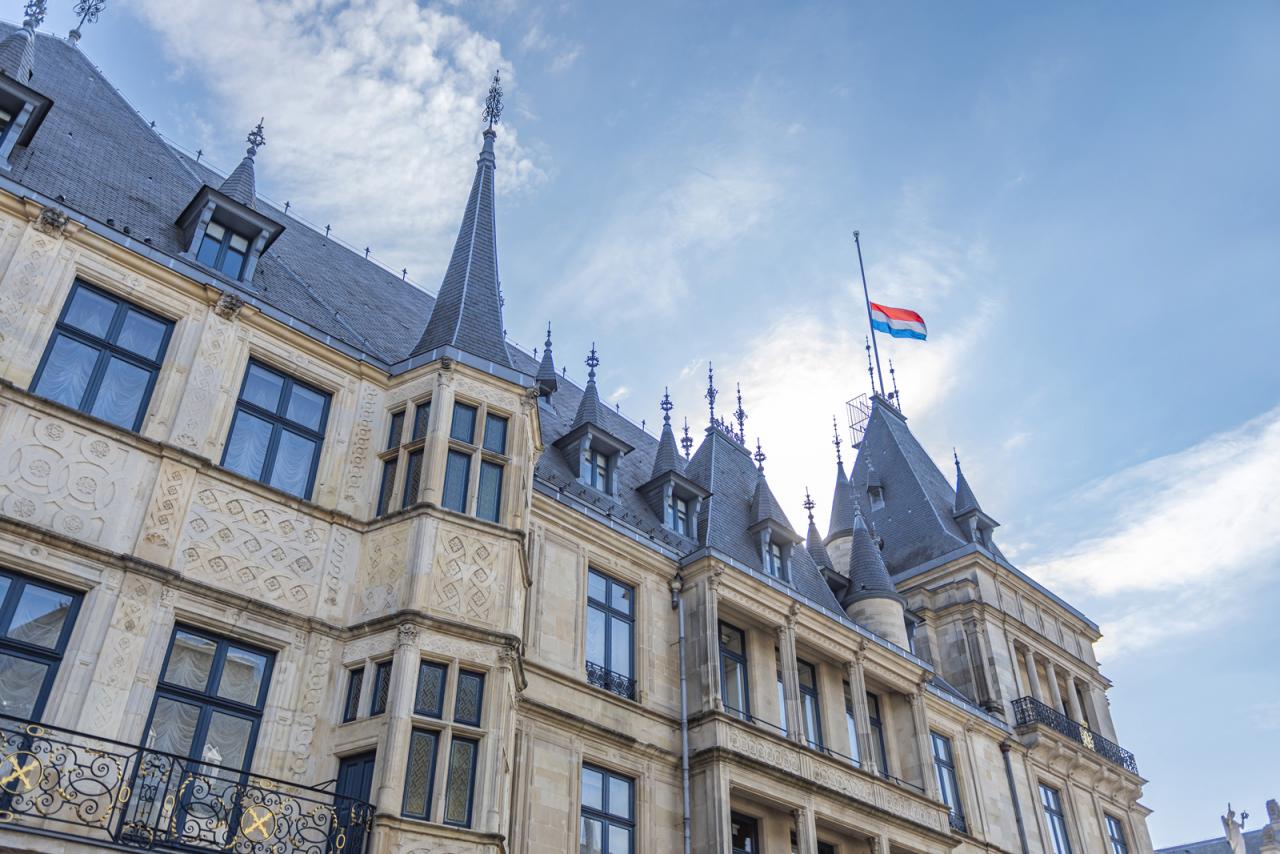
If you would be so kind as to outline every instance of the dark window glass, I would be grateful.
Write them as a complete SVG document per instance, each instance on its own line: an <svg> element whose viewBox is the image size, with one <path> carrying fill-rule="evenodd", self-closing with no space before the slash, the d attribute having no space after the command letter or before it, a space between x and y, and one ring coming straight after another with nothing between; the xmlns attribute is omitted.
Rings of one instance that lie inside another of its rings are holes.
<svg viewBox="0 0 1280 854"><path fill-rule="evenodd" d="M482 459L480 466L476 513L478 518L494 522L499 520L504 465Z"/></svg>
<svg viewBox="0 0 1280 854"><path fill-rule="evenodd" d="M483 674L465 671L459 673L456 693L454 717L455 722L475 726L480 726L482 710L484 678Z"/></svg>
<svg viewBox="0 0 1280 854"><path fill-rule="evenodd" d="M1105 818L1111 850L1111 854L1128 854L1129 851L1123 825L1120 819L1109 814L1105 814Z"/></svg>
<svg viewBox="0 0 1280 854"><path fill-rule="evenodd" d="M889 776L889 772L880 709L878 696L869 692L866 695L867 699L872 740L877 751L879 764L879 773L883 776Z"/></svg>
<svg viewBox="0 0 1280 854"><path fill-rule="evenodd" d="M504 455L506 454L508 420L507 418L491 414L486 415L483 442L484 449L494 453Z"/></svg>
<svg viewBox="0 0 1280 854"><path fill-rule="evenodd" d="M384 461L379 492L377 511L377 515L381 516L387 512L393 491L397 467L397 457Z"/></svg>
<svg viewBox="0 0 1280 854"><path fill-rule="evenodd" d="M809 746L819 750L823 748L822 726L817 685L816 669L813 665L803 661L797 661L802 717L806 739Z"/></svg>
<svg viewBox="0 0 1280 854"><path fill-rule="evenodd" d="M370 708L370 715L379 715L386 711L390 685L392 661L385 661L377 664L375 669L373 689Z"/></svg>
<svg viewBox="0 0 1280 854"><path fill-rule="evenodd" d="M930 732L932 750L942 801L950 808L953 818L962 819L963 813L959 800L958 781L951 739L935 732Z"/></svg>
<svg viewBox="0 0 1280 854"><path fill-rule="evenodd" d="M415 412L412 433L412 440L418 440L424 438L428 428L431 405L429 400L420 404L416 407Z"/></svg>
<svg viewBox="0 0 1280 854"><path fill-rule="evenodd" d="M634 783L632 779L600 768L583 765L581 778L580 854L631 854L634 849L635 822Z"/></svg>
<svg viewBox="0 0 1280 854"><path fill-rule="evenodd" d="M745 637L741 630L722 622L719 626L719 639L722 693L722 702L727 712L746 720L750 720L750 698L745 647Z"/></svg>
<svg viewBox="0 0 1280 854"><path fill-rule="evenodd" d="M779 727L783 735L788 734L788 719L784 678L780 667L781 661L779 649L775 648L775 660L778 664L776 675L777 698L779 719Z"/></svg>
<svg viewBox="0 0 1280 854"><path fill-rule="evenodd" d="M410 506L418 501L423 460L424 456L424 450L420 448L409 453L406 460L406 471L404 491L402 498L402 507Z"/></svg>
<svg viewBox="0 0 1280 854"><path fill-rule="evenodd" d="M310 498L317 468L329 401L328 395L258 363L250 362L242 387L223 457L224 467L302 498Z"/></svg>
<svg viewBox="0 0 1280 854"><path fill-rule="evenodd" d="M860 748L856 724L856 717L853 703L851 687L848 681L843 681L846 726L850 747L850 758L856 765L860 765Z"/></svg>
<svg viewBox="0 0 1280 854"><path fill-rule="evenodd" d="M38 720L42 715L80 604L80 595L0 570L0 713L18 718Z"/></svg>
<svg viewBox="0 0 1280 854"><path fill-rule="evenodd" d="M415 700L415 714L439 719L442 715L445 686L448 671L445 665L423 661L420 665Z"/></svg>
<svg viewBox="0 0 1280 854"><path fill-rule="evenodd" d="M347 690L344 703L343 722L350 722L357 718L364 674L364 668L355 668L349 672Z"/></svg>
<svg viewBox="0 0 1280 854"><path fill-rule="evenodd" d="M478 742L473 739L455 737L451 740L449 763L446 785L443 819L445 823L463 827L470 827L473 796L475 771L478 751Z"/></svg>
<svg viewBox="0 0 1280 854"><path fill-rule="evenodd" d="M250 242L248 238L229 229L219 223L210 221L207 226L196 255L199 262L232 278L239 279L242 273Z"/></svg>
<svg viewBox="0 0 1280 854"><path fill-rule="evenodd" d="M1039 788L1044 814L1049 831L1054 854L1071 854L1071 847L1062 803L1058 790L1045 784L1040 784Z"/></svg>
<svg viewBox="0 0 1280 854"><path fill-rule="evenodd" d="M172 328L171 323L107 294L76 281L31 385L33 393L131 430L139 429L155 383Z"/></svg>
<svg viewBox="0 0 1280 854"><path fill-rule="evenodd" d="M455 402L450 434L452 439L473 445L474 440L477 412L476 407L459 402Z"/></svg>
<svg viewBox="0 0 1280 854"><path fill-rule="evenodd" d="M760 854L761 850L760 846L758 824L755 819L732 813L731 818L731 838L732 854Z"/></svg>
<svg viewBox="0 0 1280 854"><path fill-rule="evenodd" d="M690 532L689 503L686 499L673 495L668 509L669 525L676 533L687 536L691 536Z"/></svg>
<svg viewBox="0 0 1280 854"><path fill-rule="evenodd" d="M633 638L634 616L634 588L590 569L588 575L587 627L588 631L586 655L588 681L629 699L635 699L633 673L634 655Z"/></svg>
<svg viewBox="0 0 1280 854"><path fill-rule="evenodd" d="M430 819L429 815L435 771L438 736L435 732L415 729L412 733L409 748L402 811L405 816L422 819Z"/></svg>
<svg viewBox="0 0 1280 854"><path fill-rule="evenodd" d="M785 581L786 579L786 574L782 547L780 543L771 540L767 550L765 567L767 574Z"/></svg>
<svg viewBox="0 0 1280 854"><path fill-rule="evenodd" d="M403 410L391 415L386 449L389 450L400 447L405 415Z"/></svg>
<svg viewBox="0 0 1280 854"><path fill-rule="evenodd" d="M608 492L609 472L609 457L598 450L592 449L588 452L588 461L589 465L588 478L589 485L603 492Z"/></svg>
<svg viewBox="0 0 1280 854"><path fill-rule="evenodd" d="M470 474L471 456L466 453L454 450L449 450L447 458L442 506L447 509L462 513L466 512L468 485Z"/></svg>

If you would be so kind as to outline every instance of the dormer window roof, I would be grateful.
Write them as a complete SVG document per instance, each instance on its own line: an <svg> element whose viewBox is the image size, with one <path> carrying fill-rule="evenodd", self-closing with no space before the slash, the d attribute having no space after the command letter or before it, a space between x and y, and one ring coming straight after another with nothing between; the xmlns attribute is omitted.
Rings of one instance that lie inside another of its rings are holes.
<svg viewBox="0 0 1280 854"><path fill-rule="evenodd" d="M554 443L559 448L576 479L581 483L612 496L618 496L618 465L621 457L635 449L632 445L614 435L601 425L604 408L600 402L595 380L595 369L600 363L594 344L586 363L589 368L588 381L573 424L569 432Z"/></svg>
<svg viewBox="0 0 1280 854"><path fill-rule="evenodd" d="M684 475L684 464L676 449L676 442L670 421L670 412L673 407L669 394L665 392L660 406L663 411L663 426L654 460L651 479L637 489L662 521L665 527L682 536L697 540L697 523L703 500L711 494Z"/></svg>
<svg viewBox="0 0 1280 854"><path fill-rule="evenodd" d="M758 466L758 476L751 506L751 516L753 523L747 531L756 539L763 570L769 575L789 584L791 577L791 562L793 547L803 541L793 530L777 502L765 478L763 470L764 454L758 442L755 458Z"/></svg>
<svg viewBox="0 0 1280 854"><path fill-rule="evenodd" d="M44 15L43 4L28 7L28 15L23 26L0 42L0 169L10 169L12 155L16 147L28 145L51 108L53 103L51 99L32 88L35 72L35 29L42 22Z"/></svg>

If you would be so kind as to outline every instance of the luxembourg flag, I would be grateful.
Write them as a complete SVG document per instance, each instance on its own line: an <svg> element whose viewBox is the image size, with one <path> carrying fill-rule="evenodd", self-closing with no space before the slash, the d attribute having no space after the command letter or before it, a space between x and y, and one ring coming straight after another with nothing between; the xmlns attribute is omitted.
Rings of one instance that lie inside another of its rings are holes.
<svg viewBox="0 0 1280 854"><path fill-rule="evenodd" d="M898 338L911 338L924 341L927 337L927 328L921 316L916 312L906 309L884 306L874 303L870 303L872 328L877 331Z"/></svg>

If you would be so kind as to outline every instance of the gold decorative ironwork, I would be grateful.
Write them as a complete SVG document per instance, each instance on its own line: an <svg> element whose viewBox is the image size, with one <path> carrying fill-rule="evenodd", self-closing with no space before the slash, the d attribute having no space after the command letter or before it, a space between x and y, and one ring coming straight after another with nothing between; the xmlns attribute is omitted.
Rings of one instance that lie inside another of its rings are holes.
<svg viewBox="0 0 1280 854"><path fill-rule="evenodd" d="M0 789L10 794L23 794L32 790L37 786L43 770L40 760L33 754L27 751L19 750L0 759Z"/></svg>

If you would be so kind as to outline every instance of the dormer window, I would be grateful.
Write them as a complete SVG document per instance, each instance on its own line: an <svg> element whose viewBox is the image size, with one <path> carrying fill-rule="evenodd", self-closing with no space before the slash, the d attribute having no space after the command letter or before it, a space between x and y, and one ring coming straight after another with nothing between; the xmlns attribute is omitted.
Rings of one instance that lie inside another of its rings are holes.
<svg viewBox="0 0 1280 854"><path fill-rule="evenodd" d="M610 484L611 456L595 448L589 448L587 452L587 483L592 487L608 494L614 493Z"/></svg>
<svg viewBox="0 0 1280 854"><path fill-rule="evenodd" d="M868 487L868 494L871 510L878 510L884 508L884 500L882 487L878 485L872 485Z"/></svg>
<svg viewBox="0 0 1280 854"><path fill-rule="evenodd" d="M244 269L245 260L249 252L250 242L248 238L225 227L219 223L211 221L206 228L196 255L198 261L234 279L239 279Z"/></svg>
<svg viewBox="0 0 1280 854"><path fill-rule="evenodd" d="M668 517L665 522L673 531L684 536L692 536L690 529L690 506L688 500L673 493L668 504Z"/></svg>
<svg viewBox="0 0 1280 854"><path fill-rule="evenodd" d="M771 539L766 550L765 571L771 576L785 581L787 577L784 555L783 544Z"/></svg>

